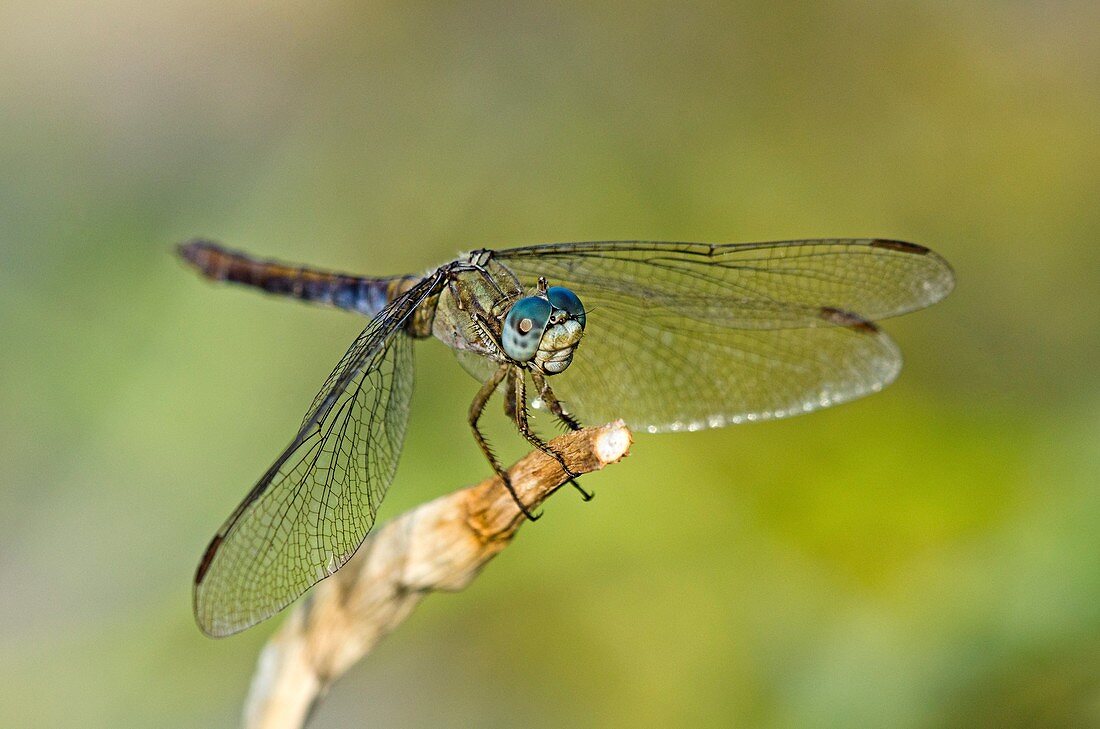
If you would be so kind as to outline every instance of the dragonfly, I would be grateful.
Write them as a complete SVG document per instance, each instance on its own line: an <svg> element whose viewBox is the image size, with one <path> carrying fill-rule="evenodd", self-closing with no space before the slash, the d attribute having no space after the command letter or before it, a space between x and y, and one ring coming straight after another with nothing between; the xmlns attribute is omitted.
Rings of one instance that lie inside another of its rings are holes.
<svg viewBox="0 0 1100 729"><path fill-rule="evenodd" d="M198 627L213 638L233 634L268 618L345 564L365 539L395 474L406 430L413 382L413 340L434 337L453 349L461 365L482 384L472 399L468 419L477 445L515 498L506 474L478 426L490 397L500 391L506 414L527 441L561 463L565 476L578 484L561 459L530 427L528 406L543 406L568 429L620 419L636 430L653 433L697 430L803 414L877 392L896 378L903 362L899 349L875 321L915 311L943 299L955 285L952 269L944 259L923 245L886 239L816 239L734 244L629 241L554 243L496 250L476 249L421 275L365 277L259 259L202 239L180 244L178 254L204 277L361 314L370 320L325 381L292 440L224 522L203 554L194 579L193 606ZM519 508L528 518L538 518L517 498Z"/></svg>

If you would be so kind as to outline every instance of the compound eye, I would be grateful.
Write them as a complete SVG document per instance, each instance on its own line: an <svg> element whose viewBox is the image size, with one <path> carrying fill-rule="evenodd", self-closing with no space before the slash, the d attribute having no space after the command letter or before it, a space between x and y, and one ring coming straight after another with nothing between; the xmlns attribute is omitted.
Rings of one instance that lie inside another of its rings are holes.
<svg viewBox="0 0 1100 729"><path fill-rule="evenodd" d="M516 302L507 313L504 321L501 344L506 354L513 359L520 362L527 362L534 358L549 320L552 309L550 302L540 297L527 297Z"/></svg>
<svg viewBox="0 0 1100 729"><path fill-rule="evenodd" d="M573 291L565 287L555 286L547 289L547 297L549 301L554 307L565 311L574 319L578 321L583 331L586 321L585 310L579 298Z"/></svg>

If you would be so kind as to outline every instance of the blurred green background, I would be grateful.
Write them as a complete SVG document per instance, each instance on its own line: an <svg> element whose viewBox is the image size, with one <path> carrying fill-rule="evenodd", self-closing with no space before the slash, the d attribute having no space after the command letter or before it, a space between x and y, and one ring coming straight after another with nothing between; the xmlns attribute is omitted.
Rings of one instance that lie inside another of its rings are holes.
<svg viewBox="0 0 1100 729"><path fill-rule="evenodd" d="M175 241L202 234L263 255L365 273L418 272L474 247L607 238L741 241L830 236L884 236L926 243L954 263L960 287L943 305L887 324L908 358L900 381L880 395L805 418L694 434L639 437L627 462L584 480L599 496L589 505L565 491L465 593L434 597L332 691L313 726L686 726L817 727L1100 726L1100 280L1100 9L1090 2L750 2L727 4L266 3L6 0L0 7L0 449L0 726L234 726L259 648L278 620L224 642L202 638L190 617L190 577L208 538L281 448L363 320L201 282L172 257ZM403 462L384 517L488 474L463 419L476 386L440 344L418 345L418 385Z"/></svg>

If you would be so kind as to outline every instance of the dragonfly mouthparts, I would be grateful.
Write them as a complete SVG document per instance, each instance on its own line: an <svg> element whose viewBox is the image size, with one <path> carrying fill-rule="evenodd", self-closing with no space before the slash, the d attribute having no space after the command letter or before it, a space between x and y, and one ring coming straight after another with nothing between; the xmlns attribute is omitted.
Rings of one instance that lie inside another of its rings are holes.
<svg viewBox="0 0 1100 729"><path fill-rule="evenodd" d="M571 363L574 351L579 344L583 331L579 322L575 319L567 319L563 322L550 325L544 333L533 361L537 367L548 375L557 374L565 370Z"/></svg>

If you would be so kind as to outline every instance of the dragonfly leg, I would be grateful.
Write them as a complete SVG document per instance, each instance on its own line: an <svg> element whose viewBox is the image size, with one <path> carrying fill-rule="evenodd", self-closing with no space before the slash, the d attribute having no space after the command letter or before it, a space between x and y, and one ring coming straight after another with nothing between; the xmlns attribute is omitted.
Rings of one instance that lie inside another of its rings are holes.
<svg viewBox="0 0 1100 729"><path fill-rule="evenodd" d="M545 377L540 373L536 371L532 371L532 379L534 383L539 389L539 396L545 402L552 413L563 423L573 431L580 430L582 427L578 420L566 411L563 406L554 393Z"/></svg>
<svg viewBox="0 0 1100 729"><path fill-rule="evenodd" d="M595 495L584 490L576 480L579 476L570 470L560 455L551 448L532 431L528 422L525 376L521 370L518 374L511 374L509 378L513 387L509 388L513 394L509 402L517 428L522 435L533 445L544 453L553 458L560 464L564 472L568 477L568 481L581 495L584 501L590 501ZM577 423L575 429L580 429Z"/></svg>
<svg viewBox="0 0 1100 729"><path fill-rule="evenodd" d="M493 393L511 369L511 365L502 365L477 393L470 406L468 420L473 432L474 437L480 448L494 470L501 479L515 502L521 511L529 520L534 521L540 518L541 514L537 515L528 510L516 493L506 472L500 464L483 434L478 427L478 422L487 404Z"/></svg>

